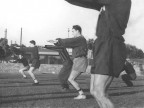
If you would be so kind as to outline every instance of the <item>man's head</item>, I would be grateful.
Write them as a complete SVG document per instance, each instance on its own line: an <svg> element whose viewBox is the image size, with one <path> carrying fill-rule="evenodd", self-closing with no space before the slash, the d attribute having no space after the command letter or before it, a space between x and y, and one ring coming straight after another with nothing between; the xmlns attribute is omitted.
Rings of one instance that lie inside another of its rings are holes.
<svg viewBox="0 0 144 108"><path fill-rule="evenodd" d="M36 45L36 42L33 40L31 40L30 43L30 47L32 47Z"/></svg>
<svg viewBox="0 0 144 108"><path fill-rule="evenodd" d="M79 25L74 25L72 29L72 33L74 37L82 36L81 35L82 30L81 27Z"/></svg>

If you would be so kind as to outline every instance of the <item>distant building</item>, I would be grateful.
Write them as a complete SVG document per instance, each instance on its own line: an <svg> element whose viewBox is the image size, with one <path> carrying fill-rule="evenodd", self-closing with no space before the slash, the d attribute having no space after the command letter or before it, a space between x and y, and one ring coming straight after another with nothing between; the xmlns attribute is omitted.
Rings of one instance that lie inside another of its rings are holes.
<svg viewBox="0 0 144 108"><path fill-rule="evenodd" d="M40 60L41 64L62 64L62 60L61 59L58 52L53 50L41 48L39 48L39 50ZM87 58L88 56L89 65L93 64L92 63L93 56L92 55L92 51L90 50L89 49L88 54ZM68 52L71 57L72 54L72 50L69 49Z"/></svg>
<svg viewBox="0 0 144 108"><path fill-rule="evenodd" d="M39 48L39 50L40 60L41 64L62 64L62 61L60 57L58 52L53 50L41 48ZM72 54L70 51L69 53L70 57Z"/></svg>

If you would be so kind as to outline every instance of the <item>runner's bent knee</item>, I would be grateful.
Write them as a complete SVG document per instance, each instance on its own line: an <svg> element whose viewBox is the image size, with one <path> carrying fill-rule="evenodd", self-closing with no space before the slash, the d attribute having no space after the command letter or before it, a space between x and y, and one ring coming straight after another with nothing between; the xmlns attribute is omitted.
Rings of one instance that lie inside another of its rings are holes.
<svg viewBox="0 0 144 108"><path fill-rule="evenodd" d="M76 71L72 71L68 79L68 81L74 81L76 77L77 77L79 73Z"/></svg>

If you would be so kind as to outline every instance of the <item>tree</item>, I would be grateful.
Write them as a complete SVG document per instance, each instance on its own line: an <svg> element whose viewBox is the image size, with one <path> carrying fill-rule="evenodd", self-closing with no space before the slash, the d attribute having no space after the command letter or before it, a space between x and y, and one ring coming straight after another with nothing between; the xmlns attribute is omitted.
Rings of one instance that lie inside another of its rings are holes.
<svg viewBox="0 0 144 108"><path fill-rule="evenodd" d="M126 44L127 52L127 57L130 58L134 59L135 58L139 59L144 58L144 54L142 50L137 48L138 47L128 44Z"/></svg>

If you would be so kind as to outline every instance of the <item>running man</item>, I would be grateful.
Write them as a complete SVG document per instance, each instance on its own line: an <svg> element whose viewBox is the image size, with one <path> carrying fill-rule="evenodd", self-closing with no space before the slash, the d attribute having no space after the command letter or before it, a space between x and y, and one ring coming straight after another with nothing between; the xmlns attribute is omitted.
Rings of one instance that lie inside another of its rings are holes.
<svg viewBox="0 0 144 108"><path fill-rule="evenodd" d="M86 40L82 34L81 35L82 30L80 26L78 25L74 25L72 29L72 32L74 37L72 38L60 39L62 38L56 39L58 40L53 42L56 42L55 45L60 46L62 46L66 48L72 48L72 53L73 61L72 70L70 75L68 79L68 80L78 92L79 94L78 96L73 99L86 99L86 95L85 97L83 90L80 87L78 83L76 81L77 77L79 77L81 73L85 72L88 64L87 57L87 53L88 49L87 48L87 44Z"/></svg>
<svg viewBox="0 0 144 108"><path fill-rule="evenodd" d="M60 82L62 89L62 91L69 91L69 89L68 78L71 72L73 62L72 61L66 49L66 48L60 46L56 46L46 45L45 48L53 50L58 51L60 56L62 60L63 66L60 71L58 75L58 78Z"/></svg>
<svg viewBox="0 0 144 108"><path fill-rule="evenodd" d="M25 76L24 71L28 71L30 67L28 61L24 56L20 55L19 56L18 54L19 58L17 61L23 64L24 67L19 70L19 71L22 75L25 80L26 76L26 74Z"/></svg>
<svg viewBox="0 0 144 108"><path fill-rule="evenodd" d="M30 67L28 71L29 75L30 75L34 82L33 85L38 85L39 83L34 74L33 73L34 71L40 67L40 63L38 51L38 47L36 46L36 42L33 40L31 40L30 43L30 47L27 47L21 48L21 51L26 52L30 52L31 54L30 60L29 63Z"/></svg>

